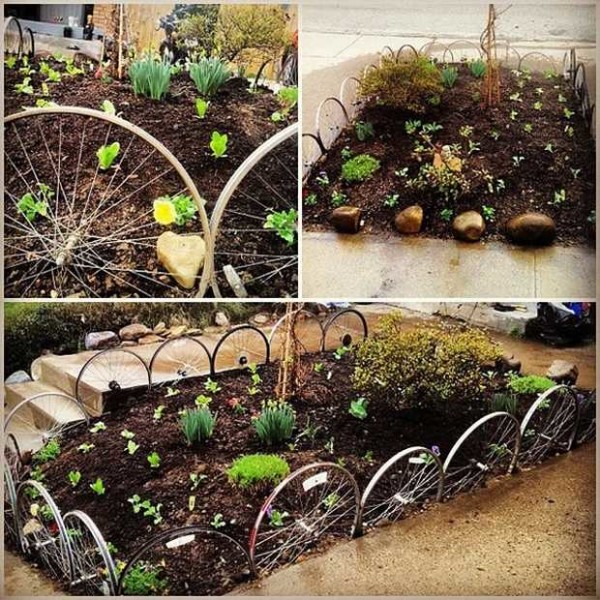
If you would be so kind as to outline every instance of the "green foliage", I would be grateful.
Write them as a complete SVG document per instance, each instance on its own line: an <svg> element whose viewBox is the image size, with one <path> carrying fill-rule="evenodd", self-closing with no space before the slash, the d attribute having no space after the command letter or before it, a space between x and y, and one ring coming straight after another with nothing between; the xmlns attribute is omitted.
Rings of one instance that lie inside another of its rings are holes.
<svg viewBox="0 0 600 600"><path fill-rule="evenodd" d="M449 208L445 208L440 211L440 217L443 221L447 222L451 221L454 215L454 213L453 209Z"/></svg>
<svg viewBox="0 0 600 600"><path fill-rule="evenodd" d="M563 204L566 200L566 192L564 188L559 189L561 190L555 190L553 195L553 199L548 204L559 205Z"/></svg>
<svg viewBox="0 0 600 600"><path fill-rule="evenodd" d="M215 394L219 392L222 388L219 386L218 382L214 381L209 377L204 383L204 386L207 391L213 394Z"/></svg>
<svg viewBox="0 0 600 600"><path fill-rule="evenodd" d="M228 144L228 134L221 134L217 131L213 131L211 136L211 140L209 146L212 151L212 155L216 158L226 157L226 153Z"/></svg>
<svg viewBox="0 0 600 600"><path fill-rule="evenodd" d="M359 121L355 123L354 127L357 138L359 141L363 142L370 138L374 137L375 133L374 132L373 123L366 121Z"/></svg>
<svg viewBox="0 0 600 600"><path fill-rule="evenodd" d="M486 63L482 59L478 59L470 62L470 68L471 74L475 77L479 79L485 75L486 71Z"/></svg>
<svg viewBox="0 0 600 600"><path fill-rule="evenodd" d="M192 42L198 45L193 49L198 49L201 54L208 56L212 55L215 50L215 29L217 22L219 10L219 5L205 5L195 4L186 6L186 14L176 23L176 44L183 49L188 50L187 43Z"/></svg>
<svg viewBox="0 0 600 600"><path fill-rule="evenodd" d="M556 382L546 377L535 375L520 376L516 375L509 379L508 388L519 395L534 394L542 393L555 386Z"/></svg>
<svg viewBox="0 0 600 600"><path fill-rule="evenodd" d="M34 91L33 87L31 84L31 77L25 77L21 83L15 84L14 88L17 94L33 95Z"/></svg>
<svg viewBox="0 0 600 600"><path fill-rule="evenodd" d="M95 444L83 443L77 447L78 451L84 454L87 454L91 452L91 450L95 448Z"/></svg>
<svg viewBox="0 0 600 600"><path fill-rule="evenodd" d="M481 208L483 219L489 222L493 222L495 218L495 214L496 212L495 208L490 206L484 205L483 204Z"/></svg>
<svg viewBox="0 0 600 600"><path fill-rule="evenodd" d="M100 495L104 495L106 491L103 481L101 478L97 478L96 481L89 486L95 494Z"/></svg>
<svg viewBox="0 0 600 600"><path fill-rule="evenodd" d="M442 197L447 202L456 200L470 190L470 182L461 171L454 170L450 168L444 163L438 168L430 163L422 164L416 177L408 180L406 183L409 188L428 191Z"/></svg>
<svg viewBox="0 0 600 600"><path fill-rule="evenodd" d="M23 195L17 203L17 209L29 222L33 222L38 216L46 217L50 200L55 196L54 192L46 184L38 183L39 191L35 194L29 192Z"/></svg>
<svg viewBox="0 0 600 600"><path fill-rule="evenodd" d="M380 161L368 154L360 154L348 160L342 164L341 178L347 182L361 182L370 179L373 175L380 167Z"/></svg>
<svg viewBox="0 0 600 600"><path fill-rule="evenodd" d="M384 198L383 203L384 206L390 208L396 208L398 205L400 196L396 193L392 194L389 194Z"/></svg>
<svg viewBox="0 0 600 600"><path fill-rule="evenodd" d="M116 115L116 109L113 103L109 100L104 100L101 105L101 109L107 114L112 115Z"/></svg>
<svg viewBox="0 0 600 600"><path fill-rule="evenodd" d="M272 485L276 485L290 473L290 467L286 460L274 454L253 454L251 455L245 455L235 459L231 466L226 472L230 481L242 488L246 488L266 483Z"/></svg>
<svg viewBox="0 0 600 600"><path fill-rule="evenodd" d="M339 207L344 205L348 202L348 197L343 193L337 190L333 190L331 196L331 205L335 207Z"/></svg>
<svg viewBox="0 0 600 600"><path fill-rule="evenodd" d="M165 61L158 61L151 57L145 57L133 61L128 70L128 74L133 86L134 92L136 96L143 95L154 100L162 100L166 95L170 86L171 73L170 64Z"/></svg>
<svg viewBox="0 0 600 600"><path fill-rule="evenodd" d="M427 110L428 101L433 97L439 96L443 90L442 78L439 69L425 56L419 56L411 60L399 60L389 57L383 57L379 66L367 72L361 82L359 94L382 105L417 113L423 113Z"/></svg>
<svg viewBox="0 0 600 600"><path fill-rule="evenodd" d="M160 511L162 504L152 505L151 500L142 500L138 494L135 494L127 500L132 506L134 514L142 512L143 516L149 517L156 526L162 521L162 517Z"/></svg>
<svg viewBox="0 0 600 600"><path fill-rule="evenodd" d="M125 429L120 432L121 437L125 438L123 439L131 440L135 437L135 433L132 432L127 429Z"/></svg>
<svg viewBox="0 0 600 600"><path fill-rule="evenodd" d="M137 562L125 576L123 580L123 591L126 596L150 596L161 595L168 586L168 580L161 577L159 567L143 562Z"/></svg>
<svg viewBox="0 0 600 600"><path fill-rule="evenodd" d="M271 229L275 231L279 237L289 244L293 244L296 235L297 225L297 211L292 208L287 211L271 212L267 217L263 227L265 229Z"/></svg>
<svg viewBox="0 0 600 600"><path fill-rule="evenodd" d="M13 55L8 55L4 63L6 68L10 70L14 69L16 65L17 61L17 57Z"/></svg>
<svg viewBox="0 0 600 600"><path fill-rule="evenodd" d="M348 411L350 415L360 420L364 420L368 415L367 408L368 404L368 400L362 396L356 400L352 400Z"/></svg>
<svg viewBox="0 0 600 600"><path fill-rule="evenodd" d="M160 467L161 461L159 454L156 452L152 452L147 456L148 464L149 462L151 468L153 469L157 469Z"/></svg>
<svg viewBox="0 0 600 600"><path fill-rule="evenodd" d="M216 513L213 517L210 522L210 524L214 529L218 530L226 526L226 523L223 517L223 514L219 513Z"/></svg>
<svg viewBox="0 0 600 600"><path fill-rule="evenodd" d="M72 487L76 487L79 483L81 479L82 476L80 471L70 471L68 474L68 480Z"/></svg>
<svg viewBox="0 0 600 600"><path fill-rule="evenodd" d="M195 399L195 405L200 408L208 408L212 402L212 398L202 394L199 394Z"/></svg>
<svg viewBox="0 0 600 600"><path fill-rule="evenodd" d="M89 430L92 433L98 433L101 431L105 431L107 428L104 422L100 421L99 421L93 425Z"/></svg>
<svg viewBox="0 0 600 600"><path fill-rule="evenodd" d="M199 119L204 119L208 108L210 103L202 98L197 98L195 102L195 106L197 115Z"/></svg>
<svg viewBox="0 0 600 600"><path fill-rule="evenodd" d="M153 415L153 420L157 421L161 419L166 408L164 405L160 405L154 410Z"/></svg>
<svg viewBox="0 0 600 600"><path fill-rule="evenodd" d="M445 87L449 89L454 86L458 78L458 69L455 67L444 67L441 72L442 81Z"/></svg>
<svg viewBox="0 0 600 600"><path fill-rule="evenodd" d="M282 512L274 509L270 511L269 518L269 525L274 528L279 528L284 526L284 521L290 514L286 511Z"/></svg>
<svg viewBox="0 0 600 600"><path fill-rule="evenodd" d="M495 393L492 397L491 405L492 411L498 411L507 412L514 415L517 413L518 405L518 399L516 395L512 393Z"/></svg>
<svg viewBox="0 0 600 600"><path fill-rule="evenodd" d="M484 376L482 370L485 364L494 362L501 354L501 348L491 341L484 332L476 329L466 329L444 326L421 325L414 328L402 330L400 313L396 312L383 317L375 334L370 336L357 347L354 373L352 379L354 388L373 402L386 402L398 410L415 406L438 406L445 409L458 402L477 403L489 383Z"/></svg>
<svg viewBox="0 0 600 600"><path fill-rule="evenodd" d="M96 153L99 162L99 166L101 170L106 170L110 168L120 151L120 146L119 142L115 142L108 145L104 145L99 148Z"/></svg>
<svg viewBox="0 0 600 600"><path fill-rule="evenodd" d="M141 446L132 440L129 440L125 449L125 450L129 455L133 455L139 448Z"/></svg>
<svg viewBox="0 0 600 600"><path fill-rule="evenodd" d="M208 479L208 478L205 474L190 473L189 477L191 482L191 488L190 486L191 491L193 491L197 489L202 483Z"/></svg>
<svg viewBox="0 0 600 600"><path fill-rule="evenodd" d="M33 459L36 464L43 464L56 459L61 454L61 448L58 439L54 438L49 441L33 455Z"/></svg>
<svg viewBox="0 0 600 600"><path fill-rule="evenodd" d="M211 98L215 96L219 90L227 81L232 76L224 62L217 58L201 58L198 62L190 63L189 68L190 77L193 81L199 93L205 98Z"/></svg>
<svg viewBox="0 0 600 600"><path fill-rule="evenodd" d="M283 109L284 114L286 115L297 105L299 94L298 88L295 86L291 86L289 87L282 87L277 91L276 95Z"/></svg>
<svg viewBox="0 0 600 600"><path fill-rule="evenodd" d="M259 416L253 419L252 424L261 442L269 446L280 443L291 438L295 424L296 418L295 412L291 406L285 402L269 401L267 403L263 402L261 412Z"/></svg>
<svg viewBox="0 0 600 600"><path fill-rule="evenodd" d="M304 204L307 206L313 206L317 205L318 201L317 195L314 193L312 193L307 195L304 199Z"/></svg>
<svg viewBox="0 0 600 600"><path fill-rule="evenodd" d="M180 417L180 424L184 435L189 445L205 442L212 437L217 419L216 414L213 414L208 407L189 409Z"/></svg>

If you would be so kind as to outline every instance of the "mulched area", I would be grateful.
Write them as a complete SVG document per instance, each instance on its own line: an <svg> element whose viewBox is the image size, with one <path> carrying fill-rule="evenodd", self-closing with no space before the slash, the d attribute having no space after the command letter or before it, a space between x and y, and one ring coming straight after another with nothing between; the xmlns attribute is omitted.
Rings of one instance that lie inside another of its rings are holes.
<svg viewBox="0 0 600 600"><path fill-rule="evenodd" d="M99 109L103 100L110 100L122 117L153 135L175 155L189 174L206 202L206 210L209 216L222 189L233 173L254 149L297 118L294 110L285 121L274 123L269 116L281 108L277 98L266 87L249 92L247 81L239 78L230 79L212 100L205 119L196 118L195 100L199 95L188 74L173 76L168 96L161 102L135 95L128 80L105 82L88 73L74 77L63 76L59 83L48 83L50 95L45 98L63 106L78 106ZM110 297L147 295L156 297L186 295L184 290L173 287L173 281L157 263L155 250L150 247L114 244L110 249L102 249L93 260L111 262L118 270L108 274L104 271L79 274L81 282L73 278L62 285L63 295L82 294ZM139 215L144 201L181 190L182 183L173 173L160 177L167 164L158 154L148 158L149 147L135 141L122 167L123 175L131 172L146 157L142 170L120 190L120 198L147 182L143 192L122 203L118 212L103 215L102 224L94 223L94 235L101 237L119 230ZM259 166L257 173L269 182L269 187L250 182L234 198L238 212L252 214L257 209L250 196L258 197L276 211L289 209L283 201L292 198L295 202L297 153L295 139L281 153L269 155ZM80 151L81 131L85 130L80 177L73 218L80 219L85 206L89 215L109 184L109 175L99 176L90 206L85 203L87 189L81 182L94 178L96 149L105 142L106 126L101 124L85 125L86 119L77 118L69 120L72 136L63 131L62 152L66 169L74 173ZM235 222L223 222L231 231L219 236L217 252L242 256L231 260L235 266L256 262L256 256L277 254L293 256L297 253L296 244L287 244L275 234L241 232ZM33 127L30 135L21 125L19 133L34 162L38 175L52 184L56 179L54 167L47 159L47 147L54 151L59 145L59 127L54 123L44 122L41 131ZM49 273L33 281L23 279L27 274L22 254L12 260L7 251L6 271L7 294L13 296L50 296L57 283ZM25 77L18 70L5 68L5 114L12 114L36 103L44 78L37 70L40 58L32 61L31 83L37 95L17 94L14 87ZM276 297L294 294L297 286L294 268L247 285L251 296ZM27 162L15 139L15 168L8 169L8 182L15 183L16 197L28 190L17 172L28 173ZM227 157L216 159L212 156L209 144L213 130L229 134ZM45 249L34 239L28 239L23 249L34 257ZM155 236L165 231L152 220L138 235ZM120 141L123 151L131 136L113 131L109 141ZM137 277L134 284L142 288L137 292L127 271L133 268L146 272L146 277ZM4 203L10 220L20 218L13 201ZM180 233L199 230L198 221L173 229ZM76 184L63 176L61 181L68 196ZM64 66L50 58L45 60L51 67L64 73ZM281 167L282 162L288 167L293 177ZM51 224L40 224L41 229L51 228Z"/></svg>
<svg viewBox="0 0 600 600"><path fill-rule="evenodd" d="M444 91L440 106L428 108L426 115L414 115L377 105L365 107L355 120L372 123L375 136L362 142L357 139L353 126L346 127L328 152L314 168L304 190L303 222L307 230L329 230L328 217L333 207L331 199L333 191L348 195L347 204L361 207L365 221L364 232L384 232L395 236L394 217L399 210L418 203L424 210L423 230L417 235L445 238L452 237L450 217L442 218L441 211L450 208L454 215L467 210L481 211L483 206L494 208L495 216L487 221L484 240L505 239L501 231L507 220L523 212L538 211L551 216L557 224L557 243L561 245L590 244L595 236L595 226L590 222L595 205L595 144L582 117L572 87L560 77L547 78L543 73L531 73L530 81L505 68L501 70L502 94L500 106L487 111L482 110L478 97L481 82L473 76L467 64L456 64L459 74L455 87ZM406 182L417 175L420 164L411 154L417 137L405 132L405 121L418 118L424 123L438 122L444 128L433 134L433 142L442 145L462 144L463 172L470 173L471 190L456 201L447 203L440 195L408 188ZM349 185L340 178L344 148L354 155L367 153L381 161L381 169L369 180ZM471 175L485 169L495 180L502 179L506 189L491 194L484 177ZM469 140L480 145L478 150L468 154L468 140L458 133L464 125L474 128ZM384 207L384 198L398 193L397 207ZM554 205L555 192L565 189L565 200ZM326 173L330 183L322 186L317 180L322 172ZM307 204L306 198L316 194L316 205ZM568 120L564 113L565 107L575 113ZM569 126L573 128L572 138L564 129ZM524 131L525 124L531 124L531 132ZM509 98L515 93L521 94L515 101ZM543 106L538 110L533 106L537 101ZM524 81L522 89L517 86L518 80ZM497 140L491 137L492 132L498 132ZM396 174L406 168L406 176ZM559 94L567 101L559 103ZM518 112L511 120L510 112Z"/></svg>

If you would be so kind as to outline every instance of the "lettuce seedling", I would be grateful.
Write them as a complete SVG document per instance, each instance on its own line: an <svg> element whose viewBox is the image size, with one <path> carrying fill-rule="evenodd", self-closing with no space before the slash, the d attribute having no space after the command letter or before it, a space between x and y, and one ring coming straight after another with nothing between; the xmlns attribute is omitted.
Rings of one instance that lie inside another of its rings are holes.
<svg viewBox="0 0 600 600"><path fill-rule="evenodd" d="M16 56L12 55L9 55L5 60L5 65L7 68L12 70L16 66L17 60Z"/></svg>
<svg viewBox="0 0 600 600"><path fill-rule="evenodd" d="M115 142L109 145L104 145L99 148L96 153L99 162L99 166L101 170L106 170L110 168L118 154L120 150L120 146L119 142Z"/></svg>
<svg viewBox="0 0 600 600"><path fill-rule="evenodd" d="M79 471L70 471L68 474L68 480L72 487L76 487L79 483L81 479L81 472Z"/></svg>
<svg viewBox="0 0 600 600"><path fill-rule="evenodd" d="M133 455L138 450L140 446L132 440L129 440L125 449L125 450L129 455Z"/></svg>
<svg viewBox="0 0 600 600"><path fill-rule="evenodd" d="M46 218L47 214L48 204L43 200L38 200L37 197L30 193L27 193L18 201L17 206L18 211L30 222L34 221L38 215Z"/></svg>
<svg viewBox="0 0 600 600"><path fill-rule="evenodd" d="M22 82L14 86L16 93L20 94L33 95L34 92L33 87L31 84L31 77L25 77Z"/></svg>
<svg viewBox="0 0 600 600"><path fill-rule="evenodd" d="M204 119L210 102L205 100L201 98L197 98L195 102L195 104L197 115L199 119Z"/></svg>
<svg viewBox="0 0 600 600"><path fill-rule="evenodd" d="M90 488L98 495L104 495L106 490L105 491L105 487L101 478L97 478L97 480L92 484L90 484Z"/></svg>
<svg viewBox="0 0 600 600"><path fill-rule="evenodd" d="M213 156L216 158L226 157L226 153L228 144L228 134L221 134L217 131L213 131L211 136L211 140L209 146L213 153Z"/></svg>
<svg viewBox="0 0 600 600"><path fill-rule="evenodd" d="M362 397L355 400L351 401L349 410L348 411L352 416L358 419L363 420L367 417L367 412L368 400Z"/></svg>
<svg viewBox="0 0 600 600"><path fill-rule="evenodd" d="M104 100L101 105L102 110L107 114L112 115L116 115L116 109L113 103L109 100Z"/></svg>
<svg viewBox="0 0 600 600"><path fill-rule="evenodd" d="M161 461L159 454L156 452L151 452L147 457L147 459L149 463L151 468L156 469L160 467Z"/></svg>
<svg viewBox="0 0 600 600"><path fill-rule="evenodd" d="M264 229L271 229L276 231L280 238L290 244L294 242L296 233L297 213L296 209L291 209L288 211L273 212L267 216L266 220L263 226Z"/></svg>

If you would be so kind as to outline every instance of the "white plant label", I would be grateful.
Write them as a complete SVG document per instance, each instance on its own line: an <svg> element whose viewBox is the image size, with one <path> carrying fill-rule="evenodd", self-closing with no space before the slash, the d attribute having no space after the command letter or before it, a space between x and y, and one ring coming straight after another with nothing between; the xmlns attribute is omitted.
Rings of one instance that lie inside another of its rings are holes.
<svg viewBox="0 0 600 600"><path fill-rule="evenodd" d="M171 549L179 547L190 543L194 541L196 536L193 534L188 535L180 537L169 541L165 544L167 548Z"/></svg>
<svg viewBox="0 0 600 600"><path fill-rule="evenodd" d="M425 463L425 460L423 458L419 457L410 457L407 461L411 464L421 464Z"/></svg>
<svg viewBox="0 0 600 600"><path fill-rule="evenodd" d="M306 479L303 483L303 488L305 492L306 492L315 487L323 484L327 482L328 478L328 473L325 471L316 474Z"/></svg>

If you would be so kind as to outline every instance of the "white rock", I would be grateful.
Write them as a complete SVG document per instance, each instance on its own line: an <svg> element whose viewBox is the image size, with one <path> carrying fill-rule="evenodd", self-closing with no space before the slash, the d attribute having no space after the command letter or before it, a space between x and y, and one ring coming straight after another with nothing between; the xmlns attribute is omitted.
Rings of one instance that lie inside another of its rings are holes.
<svg viewBox="0 0 600 600"><path fill-rule="evenodd" d="M157 252L158 260L177 282L185 289L192 289L195 285L197 276L203 266L206 249L205 243L201 236L195 235L179 235L171 231L167 231L160 235L157 241Z"/></svg>

